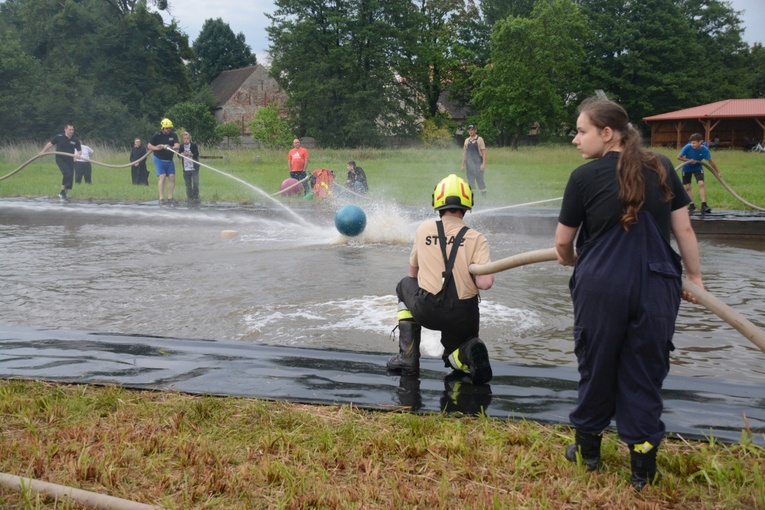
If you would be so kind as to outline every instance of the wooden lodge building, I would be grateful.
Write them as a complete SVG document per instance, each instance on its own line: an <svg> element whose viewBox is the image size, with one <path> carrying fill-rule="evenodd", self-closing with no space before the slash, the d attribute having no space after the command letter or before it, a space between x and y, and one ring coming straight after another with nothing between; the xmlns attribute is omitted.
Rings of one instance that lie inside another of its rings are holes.
<svg viewBox="0 0 765 510"><path fill-rule="evenodd" d="M765 99L730 99L667 113L645 117L641 119L651 127L650 146L659 146L681 148L687 143L691 134L700 133L709 144L719 137L718 148L747 148L759 142L765 144Z"/></svg>

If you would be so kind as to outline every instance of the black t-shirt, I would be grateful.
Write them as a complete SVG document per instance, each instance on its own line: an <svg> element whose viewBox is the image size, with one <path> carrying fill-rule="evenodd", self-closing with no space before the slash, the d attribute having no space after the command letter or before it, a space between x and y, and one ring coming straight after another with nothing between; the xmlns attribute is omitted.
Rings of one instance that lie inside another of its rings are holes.
<svg viewBox="0 0 765 510"><path fill-rule="evenodd" d="M174 131L172 131L167 135L161 131L159 131L152 136L149 142L152 146L164 145L173 146L177 143L179 143L179 139ZM172 160L174 153L166 149L165 149L163 150L154 152L155 156L162 160Z"/></svg>
<svg viewBox="0 0 765 510"><path fill-rule="evenodd" d="M79 140L73 135L70 139L64 134L58 134L51 139L51 143L55 146L55 152L62 152L70 154L74 154L76 149L76 151L81 151L81 144Z"/></svg>
<svg viewBox="0 0 765 510"><path fill-rule="evenodd" d="M580 166L572 172L565 190L559 218L561 224L574 228L581 227L577 241L578 248L598 237L620 222L624 209L618 198L620 187L615 173L620 152L609 152L603 157ZM646 185L645 202L641 210L647 211L654 217L663 237L669 242L671 227L671 212L687 205L690 200L669 159L662 155L658 155L667 174L667 182L675 197L665 203L658 176L649 169L643 169Z"/></svg>

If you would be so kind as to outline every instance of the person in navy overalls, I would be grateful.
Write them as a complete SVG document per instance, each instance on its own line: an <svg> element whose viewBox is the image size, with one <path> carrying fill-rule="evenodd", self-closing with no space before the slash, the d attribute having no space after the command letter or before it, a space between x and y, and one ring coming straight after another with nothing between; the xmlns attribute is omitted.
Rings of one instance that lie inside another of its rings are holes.
<svg viewBox="0 0 765 510"><path fill-rule="evenodd" d="M565 457L574 462L581 460L591 471L599 468L601 435L613 418L621 440L629 446L631 459L631 483L638 491L661 478L656 466L656 453L666 431L661 416L663 405L661 387L669 369L673 335L681 297L695 303L693 295L681 290L683 264L688 279L703 288L698 245L685 208L690 201L668 158L642 149L640 135L629 123L627 112L618 104L607 99L591 98L580 105L574 142L584 159L592 160L573 171L565 190L555 238L555 248L559 264L575 267L569 285L574 307L574 339L579 375L578 402L569 418L575 429L575 443L567 448ZM675 237L681 257L670 246L670 232Z"/></svg>

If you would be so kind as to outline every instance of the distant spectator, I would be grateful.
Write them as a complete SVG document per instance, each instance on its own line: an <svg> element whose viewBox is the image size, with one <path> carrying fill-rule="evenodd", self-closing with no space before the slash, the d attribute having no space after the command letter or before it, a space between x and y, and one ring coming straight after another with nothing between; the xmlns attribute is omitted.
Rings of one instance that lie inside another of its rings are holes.
<svg viewBox="0 0 765 510"><path fill-rule="evenodd" d="M484 176L486 161L486 149L484 139L477 135L477 129L475 125L469 125L468 130L469 136L464 143L462 161L462 171L466 173L468 183L472 189L476 189L480 190L482 197L486 197L486 188Z"/></svg>
<svg viewBox="0 0 765 510"><path fill-rule="evenodd" d="M74 159L75 171L75 183L80 184L83 178L85 183L90 184L92 183L92 166L90 160L90 158L95 151L85 144L81 144L81 151L79 156Z"/></svg>
<svg viewBox="0 0 765 510"><path fill-rule="evenodd" d="M182 133L182 140L179 157L182 161L183 175L186 186L187 199L190 207L199 203L199 171L200 167L199 160L199 152L197 144L191 142L191 135L187 132Z"/></svg>
<svg viewBox="0 0 765 510"><path fill-rule="evenodd" d="M146 155L147 151L140 138L136 138L130 154L130 160L133 164L131 168L132 185L149 185L148 180L149 172L146 165L146 159L141 159Z"/></svg>
<svg viewBox="0 0 765 510"><path fill-rule="evenodd" d="M366 175L363 168L357 166L355 161L349 161L347 167L348 172L345 186L355 192L362 194L368 192L368 183Z"/></svg>
<svg viewBox="0 0 765 510"><path fill-rule="evenodd" d="M309 154L306 148L301 147L301 143L299 139L295 138L293 141L293 146L288 155L288 165L290 177L303 182L304 192L307 195L310 191L310 185L307 179L306 180Z"/></svg>

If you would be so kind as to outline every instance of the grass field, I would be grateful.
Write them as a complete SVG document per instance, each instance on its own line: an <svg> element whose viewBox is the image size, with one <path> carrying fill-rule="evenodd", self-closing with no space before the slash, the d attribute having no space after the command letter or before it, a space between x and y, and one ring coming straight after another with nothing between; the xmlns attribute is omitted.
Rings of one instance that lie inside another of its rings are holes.
<svg viewBox="0 0 765 510"><path fill-rule="evenodd" d="M135 391L117 387L100 387L0 380L0 471L93 491L171 509L512 509L765 509L765 448L753 444L745 431L740 444L726 446L711 439L707 442L665 441L659 451L659 464L665 480L636 494L628 483L629 463L626 448L612 433L604 436L603 468L594 474L563 459L564 447L574 439L569 427L487 418L367 411L345 406L313 406L235 398L201 397L165 392ZM80 504L46 502L27 491L16 493L0 487L0 509L85 509Z"/></svg>
<svg viewBox="0 0 765 510"><path fill-rule="evenodd" d="M135 391L122 388L0 380L0 471L151 504L168 509L502 509L765 509L765 438L743 431L738 445L719 444L712 436L704 443L669 438L659 449L659 465L665 480L637 495L629 484L629 462L626 448L612 432L605 435L602 470L594 474L564 460L563 450L574 438L570 427L486 418L368 411L346 406L310 406L236 398L201 397L168 392ZM310 169L328 167L344 178L346 161L353 159L368 172L372 197L408 205L428 205L434 184L447 173L459 171L460 149L437 150L311 150ZM498 206L560 197L570 171L583 162L573 146L488 150L488 204ZM202 154L223 157L202 161L273 194L287 175L286 152L206 150ZM94 167L93 185L76 186L70 195L73 201L148 201L157 199L156 177L150 176L150 187L130 185L130 170ZM713 153L728 183L746 199L758 205L765 205L765 155L721 150ZM52 157L44 157L0 183L1 197L56 197L61 177ZM203 167L201 197L204 202L258 202L264 199L245 186ZM26 489L19 492L0 487L0 508L76 510L91 508L68 500L50 501ZM40 143L0 147L0 178L39 152ZM710 205L717 209L743 209L713 178L708 180ZM127 161L128 152L96 145L94 159L116 165ZM177 199L184 199L184 185L179 181Z"/></svg>
<svg viewBox="0 0 765 510"><path fill-rule="evenodd" d="M310 150L309 169L326 168L332 169L342 183L345 178L347 161L354 160L365 169L370 183L371 196L376 199L394 201L403 205L428 205L434 185L445 175L460 172L461 152L460 148L387 150L363 149L349 150ZM561 197L571 171L584 162L573 146L555 146L524 147L516 151L506 148L488 148L486 178L489 193L485 203L494 207ZM209 149L201 147L202 156L215 156L215 159L201 159L203 163L258 187L270 194L277 192L280 184L287 176L286 151L236 150ZM158 198L153 163L149 161L150 187L130 185L130 168L112 169L94 165L92 185L76 185L69 197L73 200L116 201L150 201ZM744 199L758 206L765 206L765 154L728 150L714 151L714 157L727 183ZM16 174L0 182L0 197L55 197L60 187L61 175L51 155L37 160ZM262 202L264 198L249 188L217 172L203 167L200 173L202 202L234 202L245 203ZM30 144L0 146L0 177L6 175L37 154L40 147ZM746 209L712 175L707 175L708 201L714 209ZM94 160L116 165L128 163L128 151L96 146ZM179 174L176 199L185 200L185 187ZM675 162L676 150L660 149ZM299 198L279 198L288 203ZM482 198L477 196L477 207L482 206ZM693 186L698 207L697 186Z"/></svg>

